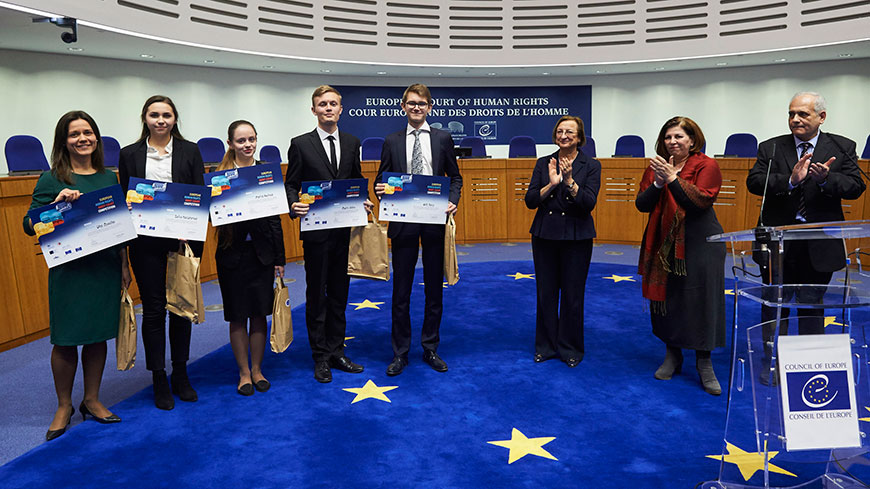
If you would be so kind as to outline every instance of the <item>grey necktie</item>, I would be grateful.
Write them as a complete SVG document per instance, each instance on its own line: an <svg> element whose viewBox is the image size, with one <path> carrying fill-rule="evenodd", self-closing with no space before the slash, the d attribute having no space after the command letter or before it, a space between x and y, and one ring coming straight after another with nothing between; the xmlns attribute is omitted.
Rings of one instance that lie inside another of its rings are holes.
<svg viewBox="0 0 870 489"><path fill-rule="evenodd" d="M800 216L806 219L807 213L806 202L804 194L803 188L799 186L799 195L798 212ZM812 145L808 142L804 142L799 145L800 151L799 158L803 158L810 149Z"/></svg>
<svg viewBox="0 0 870 489"><path fill-rule="evenodd" d="M420 129L413 130L414 138L414 143L412 151L411 168L410 174L421 174L423 171L423 160L422 149L419 135L421 131Z"/></svg>

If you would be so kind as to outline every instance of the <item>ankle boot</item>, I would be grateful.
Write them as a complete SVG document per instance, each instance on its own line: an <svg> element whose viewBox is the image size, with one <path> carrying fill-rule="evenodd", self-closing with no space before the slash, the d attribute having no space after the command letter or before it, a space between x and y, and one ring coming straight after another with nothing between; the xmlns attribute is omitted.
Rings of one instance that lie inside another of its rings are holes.
<svg viewBox="0 0 870 489"><path fill-rule="evenodd" d="M665 359L656 371L654 377L659 380L668 380L672 378L672 375L680 373L683 359L682 353L680 348L669 346L667 346Z"/></svg>
<svg viewBox="0 0 870 489"><path fill-rule="evenodd" d="M190 383L187 373L185 363L177 363L173 362L173 369L171 377L171 381L172 393L178 396L182 401L189 402L194 402L198 400L197 394Z"/></svg>
<svg viewBox="0 0 870 489"><path fill-rule="evenodd" d="M171 393L168 378L164 369L152 371L154 399L155 406L159 409L166 410L172 410L174 407L174 400Z"/></svg>
<svg viewBox="0 0 870 489"><path fill-rule="evenodd" d="M721 388L714 371L710 355L710 352L698 351L696 353L696 367L702 384L705 391L710 394L717 396L721 394Z"/></svg>

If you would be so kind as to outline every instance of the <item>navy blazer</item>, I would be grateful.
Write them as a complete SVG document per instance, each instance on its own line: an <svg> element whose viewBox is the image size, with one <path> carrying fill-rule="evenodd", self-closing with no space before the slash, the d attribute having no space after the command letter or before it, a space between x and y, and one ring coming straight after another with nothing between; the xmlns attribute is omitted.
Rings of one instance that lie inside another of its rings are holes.
<svg viewBox="0 0 870 489"><path fill-rule="evenodd" d="M844 217L840 199L857 199L866 188L857 165L856 144L849 139L838 135L821 132L810 162L824 163L832 157L837 158L831 165L825 184L820 186L810 179L805 180L801 185L804 194L807 222L843 221ZM767 181L767 193L760 222L767 226L779 226L799 223L796 217L798 211L799 193L789 189L789 178L798 158L793 135L787 134L770 139L761 143L758 149L757 160L747 176L747 186L750 193L762 195ZM833 272L845 266L845 254L842 242L838 240L809 240L808 247L813 267L819 272ZM771 175L767 178L769 163Z"/></svg>
<svg viewBox="0 0 870 489"><path fill-rule="evenodd" d="M172 143L172 159L171 164L172 182L196 185L204 185L204 166L200 151L196 144L173 136ZM121 149L119 158L118 173L120 183L124 192L128 190L130 177L146 178L145 174L147 145L146 140L142 139ZM196 256L201 256L204 243L191 241L189 243Z"/></svg>
<svg viewBox="0 0 870 489"><path fill-rule="evenodd" d="M558 151L550 155L539 158L535 165L528 190L525 196L525 202L528 208L537 210L530 229L532 235L539 238L554 240L574 240L593 239L596 235L592 213L596 203L600 186L601 170L601 163L596 159L589 157L580 151L572 164L572 175L579 188L577 195L573 198L566 187L560 184L545 198L541 199L540 190L549 183L549 162L552 157L558 159Z"/></svg>
<svg viewBox="0 0 870 489"><path fill-rule="evenodd" d="M288 163L285 179L285 190L289 204L299 201L299 195L301 187L303 181L320 181L359 178L363 178L360 159L360 141L355 136L339 130L339 139L340 151L339 168L337 172L331 163L323 145L317 130L312 131L293 138L288 151ZM300 239L312 242L324 242L330 236L330 230L300 231ZM296 217L291 210L290 217Z"/></svg>
<svg viewBox="0 0 870 489"><path fill-rule="evenodd" d="M454 142L449 132L430 127L430 135L433 176L446 176L450 177L449 201L458 205L461 195L462 181L454 150ZM407 125L402 130L386 136L382 151L380 166L375 182L381 182L384 172L410 173L408 166L406 145ZM391 222L388 229L388 237L393 238L401 232L404 223L396 222ZM445 213L445 224L447 218Z"/></svg>

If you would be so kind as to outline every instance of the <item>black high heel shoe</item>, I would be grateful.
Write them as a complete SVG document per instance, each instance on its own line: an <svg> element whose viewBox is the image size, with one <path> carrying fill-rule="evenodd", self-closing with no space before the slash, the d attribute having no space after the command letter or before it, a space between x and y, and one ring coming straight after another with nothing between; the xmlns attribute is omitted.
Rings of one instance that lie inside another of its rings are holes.
<svg viewBox="0 0 870 489"><path fill-rule="evenodd" d="M59 437L65 433L71 421L71 418L75 412L75 409L71 407L71 411L66 424L63 428L56 430L48 430L45 437L46 441L50 441L55 439Z"/></svg>
<svg viewBox="0 0 870 489"><path fill-rule="evenodd" d="M83 421L86 419L86 415L90 415L92 417L97 421L102 424L109 424L121 422L121 418L114 414L107 417L99 417L90 412L83 400L79 407L79 409L82 415Z"/></svg>

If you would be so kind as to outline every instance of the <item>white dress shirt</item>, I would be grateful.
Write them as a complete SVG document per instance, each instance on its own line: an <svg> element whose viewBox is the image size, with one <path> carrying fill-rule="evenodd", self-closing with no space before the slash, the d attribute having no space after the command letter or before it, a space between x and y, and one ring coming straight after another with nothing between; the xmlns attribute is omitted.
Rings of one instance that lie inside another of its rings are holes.
<svg viewBox="0 0 870 489"><path fill-rule="evenodd" d="M173 139L171 137L169 142L165 147L166 155L160 155L158 149L150 145L150 137L146 141L146 159L145 178L151 180L166 182L172 182L172 161Z"/></svg>
<svg viewBox="0 0 870 489"><path fill-rule="evenodd" d="M327 159L327 160L331 162L330 157L330 142L327 138L331 135L335 138L334 145L335 143L336 159L336 169L340 168L341 152L339 136L339 132L337 128L332 134L328 133L318 126L316 128L319 137L323 145Z"/></svg>
<svg viewBox="0 0 870 489"><path fill-rule="evenodd" d="M422 151L423 161L423 169L421 174L431 176L433 175L432 156L430 130L429 122L424 122L420 129L419 137ZM414 135L415 128L408 124L406 128L406 151L407 173L411 173L411 166L415 136Z"/></svg>

